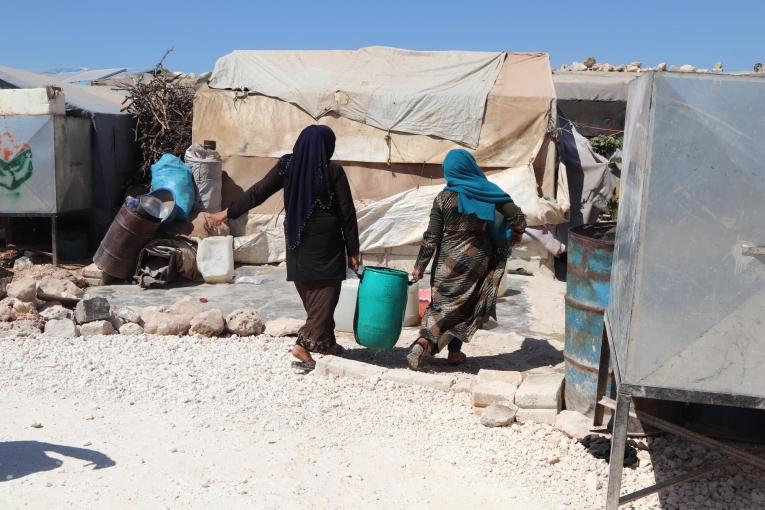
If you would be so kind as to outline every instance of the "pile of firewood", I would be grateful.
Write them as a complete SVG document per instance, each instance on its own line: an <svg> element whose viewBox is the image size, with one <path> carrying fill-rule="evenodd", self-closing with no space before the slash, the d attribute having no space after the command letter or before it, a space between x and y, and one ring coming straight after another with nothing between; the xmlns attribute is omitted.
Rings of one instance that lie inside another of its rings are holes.
<svg viewBox="0 0 765 510"><path fill-rule="evenodd" d="M182 79L182 75L177 75L169 72L162 67L165 57L172 50L168 50L147 79L138 80L134 83L121 86L117 89L127 91L122 110L128 112L136 119L135 138L140 145L141 155L140 180L145 181L150 177L150 166L165 153L170 153L180 157L191 144L192 130L193 100L196 88L192 83Z"/></svg>

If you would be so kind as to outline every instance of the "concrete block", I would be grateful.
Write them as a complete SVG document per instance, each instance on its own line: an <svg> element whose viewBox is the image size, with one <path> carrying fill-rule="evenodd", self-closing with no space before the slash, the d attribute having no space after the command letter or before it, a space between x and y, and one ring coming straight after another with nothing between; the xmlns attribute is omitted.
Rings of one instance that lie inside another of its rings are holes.
<svg viewBox="0 0 765 510"><path fill-rule="evenodd" d="M590 434L593 423L593 419L586 416L578 412L569 410L564 410L557 416L554 424L555 428L559 430L571 438L579 440Z"/></svg>
<svg viewBox="0 0 765 510"><path fill-rule="evenodd" d="M562 403L562 391L564 376L558 373L544 374L538 374L532 373L527 375L525 379L518 389L515 395L515 404L524 409L553 409L557 412L560 411Z"/></svg>
<svg viewBox="0 0 765 510"><path fill-rule="evenodd" d="M523 380L523 376L522 372L514 371L490 370L488 369L482 369L478 371L476 382L480 383L496 381L504 382L519 387Z"/></svg>
<svg viewBox="0 0 765 510"><path fill-rule="evenodd" d="M491 382L477 383L473 387L473 405L479 407L486 407L495 402L508 402L513 403L517 389L515 385L500 381L489 381Z"/></svg>
<svg viewBox="0 0 765 510"><path fill-rule="evenodd" d="M554 425L556 419L557 413L556 409L529 409L519 408L515 418L517 422L522 423L530 422L537 423Z"/></svg>
<svg viewBox="0 0 765 510"><path fill-rule="evenodd" d="M474 378L469 378L465 379L461 379L456 381L453 387L454 393L471 393L475 380Z"/></svg>
<svg viewBox="0 0 765 510"><path fill-rule="evenodd" d="M381 379L408 385L422 386L444 391L448 391L453 386L455 378L452 376L444 374L432 374L420 372L416 372L411 370L388 370L382 375Z"/></svg>
<svg viewBox="0 0 765 510"><path fill-rule="evenodd" d="M316 360L316 366L315 370L316 374L324 376L333 375L339 377L343 377L368 380L379 380L387 369L373 365L357 361L342 358L334 356L326 356Z"/></svg>

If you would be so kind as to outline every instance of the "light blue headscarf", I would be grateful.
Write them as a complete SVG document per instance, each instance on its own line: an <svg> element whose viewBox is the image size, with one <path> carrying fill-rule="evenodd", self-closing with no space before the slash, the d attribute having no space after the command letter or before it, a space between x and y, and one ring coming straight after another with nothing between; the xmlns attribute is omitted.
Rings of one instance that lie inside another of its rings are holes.
<svg viewBox="0 0 765 510"><path fill-rule="evenodd" d="M511 197L495 184L489 181L470 153L463 149L450 150L443 161L444 176L447 182L446 189L456 192L458 196L458 210L460 214L468 215L473 214L479 219L490 222L495 222L496 205L511 202Z"/></svg>

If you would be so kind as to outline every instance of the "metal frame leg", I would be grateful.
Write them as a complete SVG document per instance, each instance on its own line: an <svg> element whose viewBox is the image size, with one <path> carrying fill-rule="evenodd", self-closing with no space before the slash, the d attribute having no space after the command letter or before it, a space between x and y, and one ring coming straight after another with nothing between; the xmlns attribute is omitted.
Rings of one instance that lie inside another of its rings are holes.
<svg viewBox="0 0 765 510"><path fill-rule="evenodd" d="M606 329L604 324L601 343L601 350L599 364L598 376L596 390L596 402L593 419L593 427L599 427L603 425L605 408L600 402L605 395L608 382L608 378L610 370L610 349Z"/></svg>
<svg viewBox="0 0 765 510"><path fill-rule="evenodd" d="M624 458L627 436L627 431L631 399L629 395L619 392L617 396L617 403L614 417L609 467L608 487L606 505L605 510L618 510Z"/></svg>
<svg viewBox="0 0 765 510"><path fill-rule="evenodd" d="M51 251L52 255L52 264L55 266L59 266L58 247L57 217L52 215L51 220L51 239L52 247Z"/></svg>

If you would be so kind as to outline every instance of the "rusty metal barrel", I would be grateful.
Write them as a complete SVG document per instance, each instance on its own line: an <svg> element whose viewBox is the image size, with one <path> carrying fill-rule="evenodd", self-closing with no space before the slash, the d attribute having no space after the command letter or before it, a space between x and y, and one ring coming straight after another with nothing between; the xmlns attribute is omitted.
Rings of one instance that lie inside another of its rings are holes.
<svg viewBox="0 0 765 510"><path fill-rule="evenodd" d="M595 399L605 310L609 300L612 259L614 250L615 224L611 222L578 226L569 231L567 279L567 291L565 299L565 396L566 408L592 417L595 407Z"/></svg>
<svg viewBox="0 0 765 510"><path fill-rule="evenodd" d="M127 279L134 275L138 256L141 250L156 234L160 226L160 222L155 220L142 217L131 211L123 204L112 223L94 256L94 262L98 268L114 278Z"/></svg>

